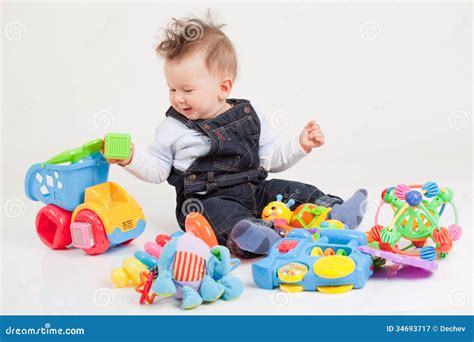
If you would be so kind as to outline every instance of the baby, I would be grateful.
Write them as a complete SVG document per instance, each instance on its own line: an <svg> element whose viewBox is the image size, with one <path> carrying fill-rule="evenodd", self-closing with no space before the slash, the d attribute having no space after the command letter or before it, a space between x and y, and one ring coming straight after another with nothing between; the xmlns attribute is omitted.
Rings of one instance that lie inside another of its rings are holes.
<svg viewBox="0 0 474 342"><path fill-rule="evenodd" d="M108 160L122 166L133 175L147 182L161 183L166 180L175 187L177 200L176 215L179 225L183 229L187 207L198 206L211 225L220 244L228 246L232 253L240 257L249 258L268 253L270 247L281 238L271 223L258 219L264 207L279 194L295 200L297 205L308 202L327 207L333 207L329 218L341 220L353 229L360 224L365 210L366 190L358 190L352 197L345 201L336 196L324 193L313 185L278 179L266 180L268 172L279 172L290 168L314 149L324 145L324 133L315 121L308 122L299 135L283 143L273 137L264 116L247 100L229 98L237 73L237 62L236 53L231 42L221 29L223 25L217 25L210 19L187 18L180 20L174 19L164 31L164 38L155 50L164 59L164 73L169 89L170 108L156 129L153 143L146 152L132 149L130 159L122 161Z"/></svg>

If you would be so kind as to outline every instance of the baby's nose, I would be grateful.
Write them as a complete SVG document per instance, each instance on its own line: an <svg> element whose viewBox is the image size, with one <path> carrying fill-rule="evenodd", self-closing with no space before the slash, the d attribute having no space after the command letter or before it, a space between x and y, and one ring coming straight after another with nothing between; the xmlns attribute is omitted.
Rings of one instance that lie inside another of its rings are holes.
<svg viewBox="0 0 474 342"><path fill-rule="evenodd" d="M184 103L185 101L184 97L179 96L176 98L176 102L179 103Z"/></svg>

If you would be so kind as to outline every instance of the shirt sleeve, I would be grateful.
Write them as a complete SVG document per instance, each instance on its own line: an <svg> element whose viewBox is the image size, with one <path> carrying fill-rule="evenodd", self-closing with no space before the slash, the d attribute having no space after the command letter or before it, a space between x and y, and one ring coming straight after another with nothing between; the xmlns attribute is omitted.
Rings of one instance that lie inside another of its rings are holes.
<svg viewBox="0 0 474 342"><path fill-rule="evenodd" d="M170 174L173 163L173 152L171 144L167 141L168 136L167 132L164 132L159 125L155 131L155 136L152 145L145 151L136 150L131 163L124 167L127 171L136 177L144 181L158 184L164 182Z"/></svg>
<svg viewBox="0 0 474 342"><path fill-rule="evenodd" d="M294 165L305 156L310 153L305 151L302 147L299 141L299 136L296 136L285 142L276 139L272 133L269 125L264 115L257 111L257 114L260 120L261 126L261 130L259 142L259 151L260 165L269 172L280 172L286 170Z"/></svg>

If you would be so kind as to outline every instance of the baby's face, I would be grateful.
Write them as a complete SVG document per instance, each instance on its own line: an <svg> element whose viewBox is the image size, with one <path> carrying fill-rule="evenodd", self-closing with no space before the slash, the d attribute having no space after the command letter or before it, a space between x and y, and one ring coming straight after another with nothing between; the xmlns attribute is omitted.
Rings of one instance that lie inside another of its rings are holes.
<svg viewBox="0 0 474 342"><path fill-rule="evenodd" d="M209 71L206 66L202 53L196 52L177 60L165 60L164 71L168 86L171 105L180 113L190 120L211 118L220 113L226 104L225 100L227 94L222 93L221 83L221 79Z"/></svg>

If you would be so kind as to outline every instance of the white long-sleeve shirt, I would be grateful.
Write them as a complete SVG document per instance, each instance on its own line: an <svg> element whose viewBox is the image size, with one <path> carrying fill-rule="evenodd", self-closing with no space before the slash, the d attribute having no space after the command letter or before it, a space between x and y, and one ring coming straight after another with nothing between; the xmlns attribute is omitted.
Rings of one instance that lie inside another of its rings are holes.
<svg viewBox="0 0 474 342"><path fill-rule="evenodd" d="M189 128L179 121L171 117L166 117L156 128L153 142L147 151L136 150L131 162L124 168L138 178L147 182L156 183L162 183L167 179L173 166L180 171L185 171L195 159L204 156L209 152L211 145L210 138L197 131ZM307 154L300 145L298 135L285 142L281 142L273 136L266 118L257 111L261 126L261 130L259 142L259 151L260 165L269 172L278 172L286 170L295 164Z"/></svg>

